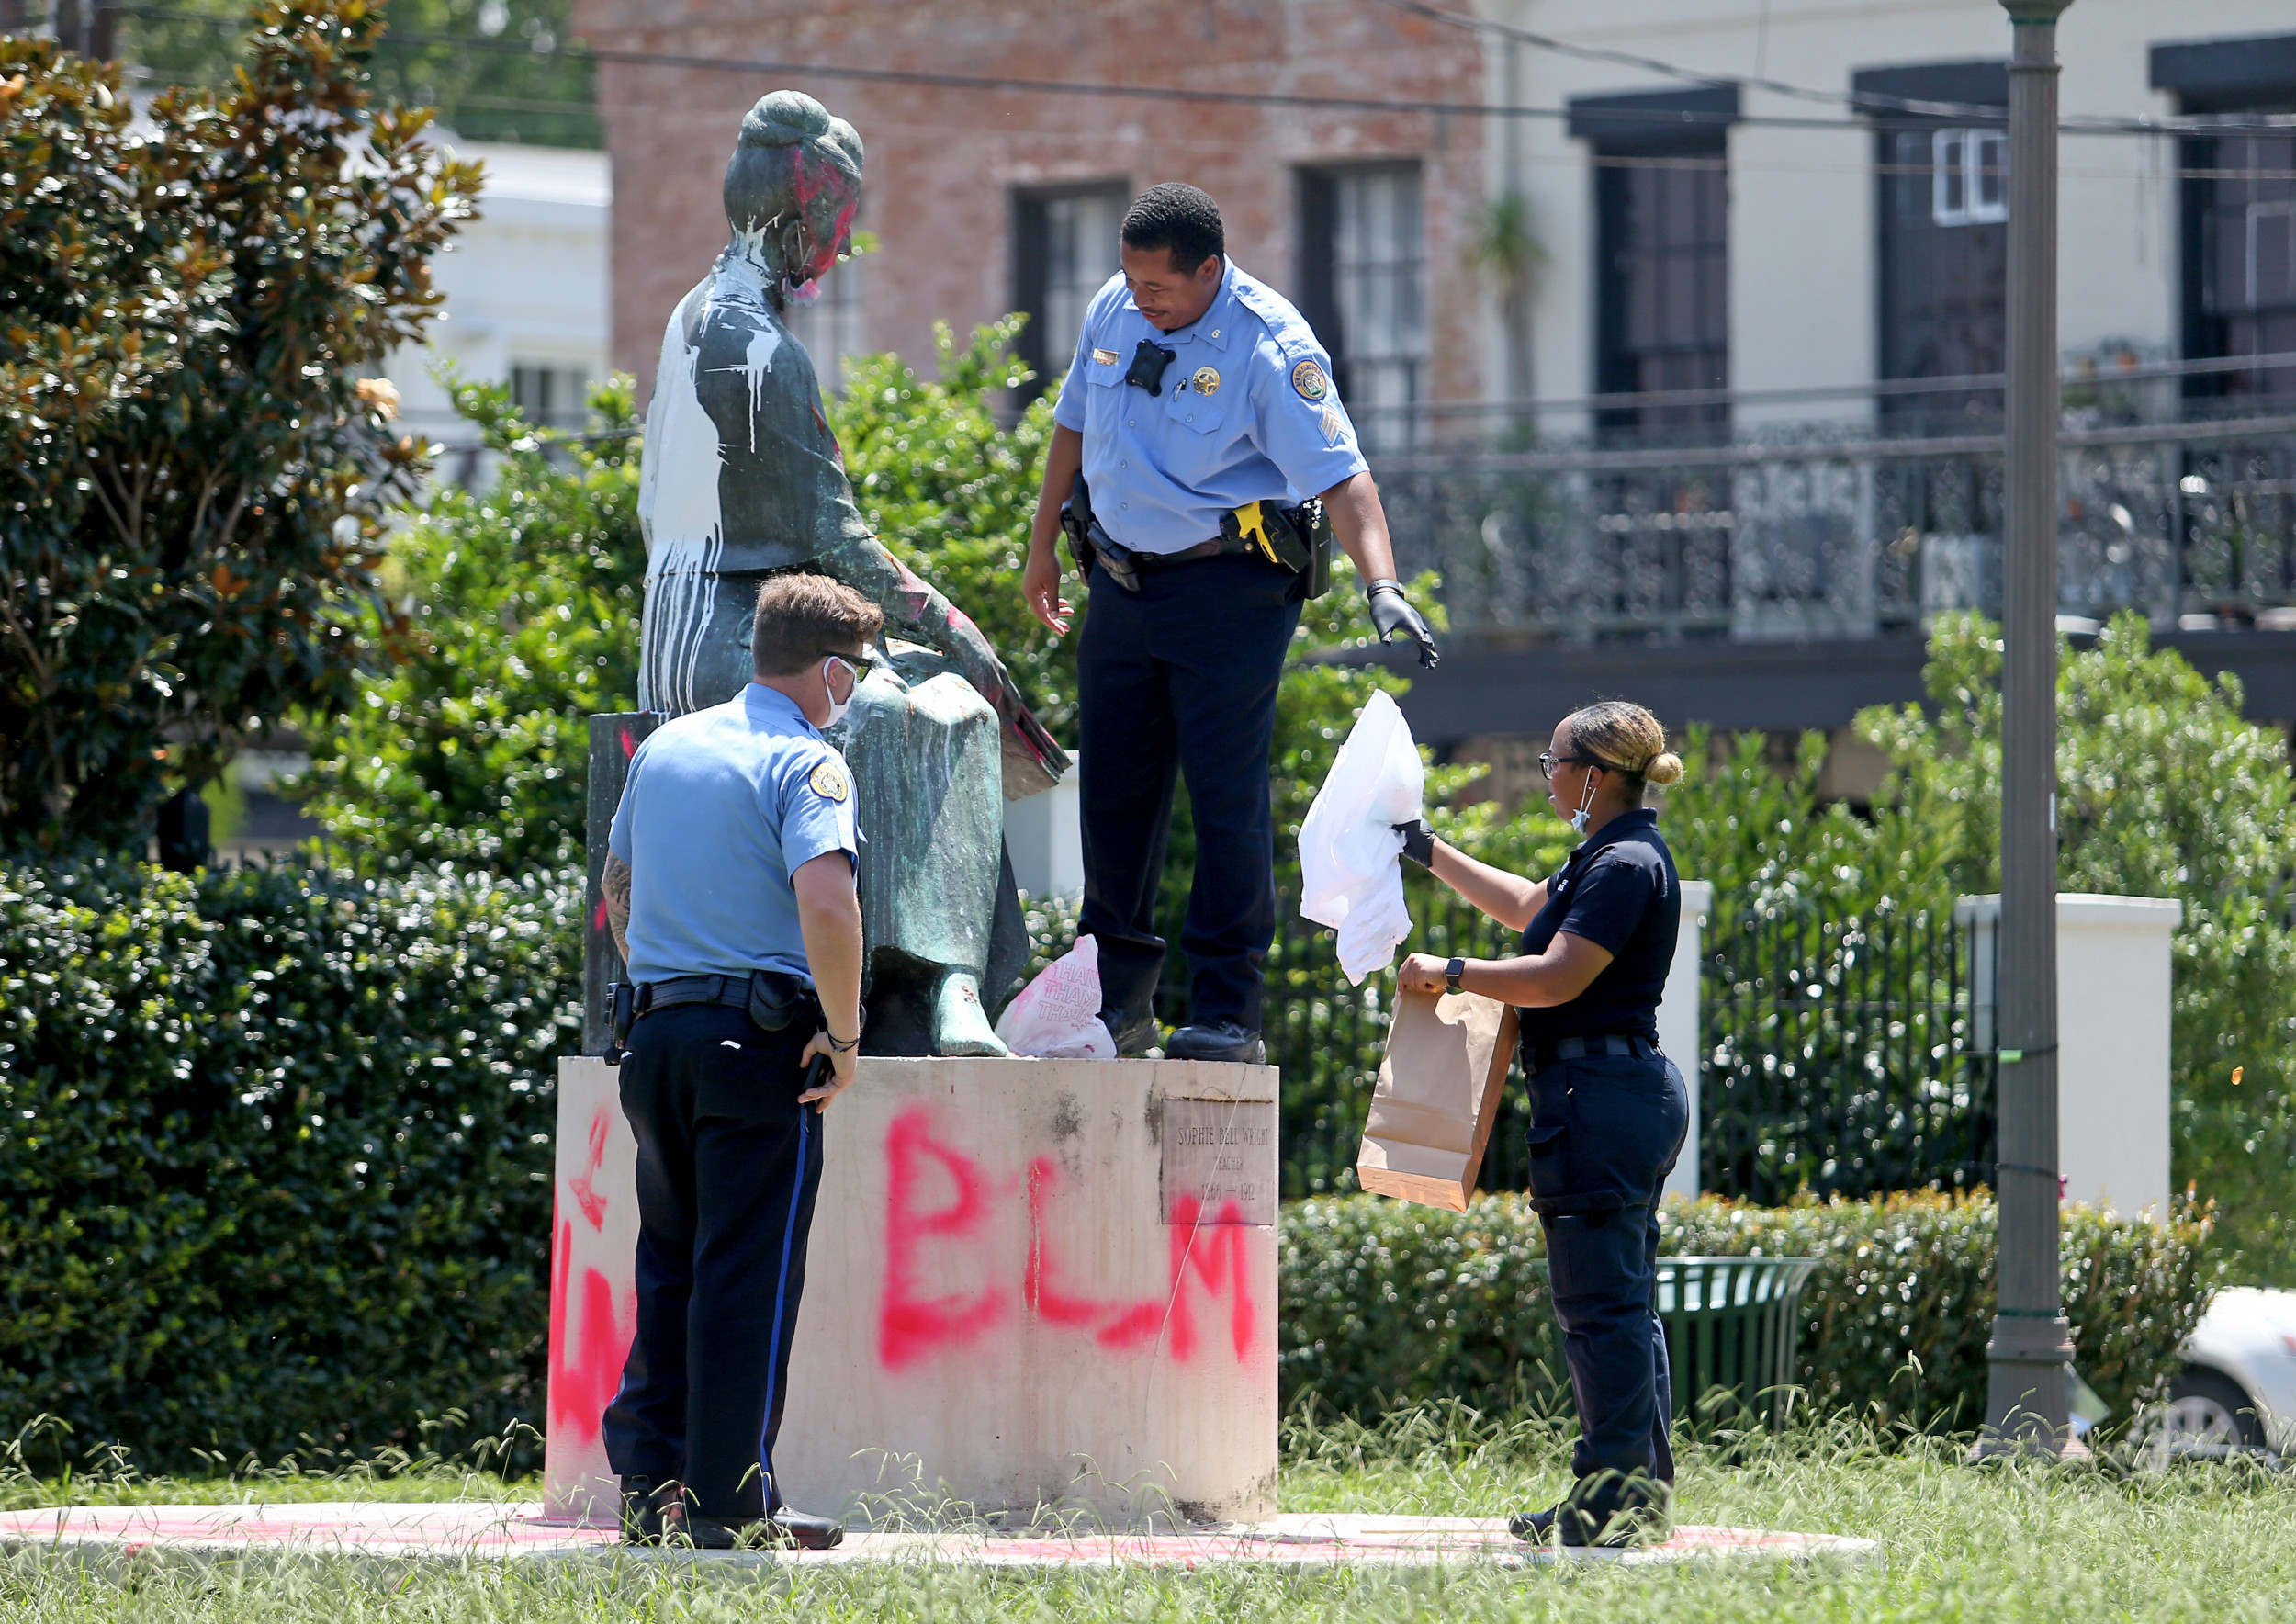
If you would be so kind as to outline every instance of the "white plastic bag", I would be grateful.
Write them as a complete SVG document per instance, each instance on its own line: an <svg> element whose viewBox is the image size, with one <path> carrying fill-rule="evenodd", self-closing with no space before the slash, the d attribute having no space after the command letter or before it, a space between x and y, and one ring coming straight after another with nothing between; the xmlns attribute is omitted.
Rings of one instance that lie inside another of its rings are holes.
<svg viewBox="0 0 2296 1624"><path fill-rule="evenodd" d="M1010 1001L996 1024L996 1034L1015 1054L1042 1058L1113 1059L1117 1054L1114 1039L1098 1017L1102 993L1098 974L1097 938L1083 934L1069 952L1051 964Z"/></svg>
<svg viewBox="0 0 2296 1624"><path fill-rule="evenodd" d="M1337 928L1339 962L1352 985L1391 964L1396 948L1411 932L1400 867L1403 836L1391 826L1422 817L1424 768L1401 712L1389 694L1377 692L1367 703L1334 761L1300 829L1300 851L1303 886L1300 913L1310 920Z"/></svg>

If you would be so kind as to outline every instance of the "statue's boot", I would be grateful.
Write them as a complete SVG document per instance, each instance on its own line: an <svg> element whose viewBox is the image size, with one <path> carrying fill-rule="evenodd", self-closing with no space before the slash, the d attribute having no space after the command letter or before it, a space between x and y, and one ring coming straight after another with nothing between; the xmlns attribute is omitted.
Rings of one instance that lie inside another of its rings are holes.
<svg viewBox="0 0 2296 1624"><path fill-rule="evenodd" d="M858 868L865 941L872 970L864 1053L885 1054L1002 1055L982 1002L982 976L992 962L1000 881L1004 870L1001 727L994 708L936 651L887 637L887 660L862 681L845 720L827 731L851 767L861 841Z"/></svg>
<svg viewBox="0 0 2296 1624"><path fill-rule="evenodd" d="M937 993L934 1012L934 1053L945 1056L998 1057L1009 1054L1008 1047L997 1037L984 1008L976 977L966 970L951 970L942 980Z"/></svg>

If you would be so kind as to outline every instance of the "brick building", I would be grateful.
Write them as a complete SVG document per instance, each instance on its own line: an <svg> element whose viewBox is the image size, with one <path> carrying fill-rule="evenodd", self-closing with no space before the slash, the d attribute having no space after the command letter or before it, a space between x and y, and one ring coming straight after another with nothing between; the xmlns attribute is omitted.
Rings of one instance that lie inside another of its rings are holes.
<svg viewBox="0 0 2296 1624"><path fill-rule="evenodd" d="M1161 179L1187 179L1220 199L1235 259L1300 302L1333 349L1350 403L1408 403L1481 395L1490 299L1469 264L1467 246L1486 195L1486 132L1479 118L924 86L813 75L605 61L599 84L616 180L613 359L648 386L663 321L725 242L719 183L742 113L766 89L804 89L858 127L867 149L867 193L859 220L882 249L831 276L807 321L817 348L929 358L934 321L968 328L1016 309L1032 312L1028 357L1064 356L1085 302L1115 266L1115 223L1132 195ZM983 77L1459 104L1485 99L1483 48L1471 35L1379 6L1291 0L760 0L736 12L684 0L581 0L580 32L602 50L708 59L803 62Z"/></svg>

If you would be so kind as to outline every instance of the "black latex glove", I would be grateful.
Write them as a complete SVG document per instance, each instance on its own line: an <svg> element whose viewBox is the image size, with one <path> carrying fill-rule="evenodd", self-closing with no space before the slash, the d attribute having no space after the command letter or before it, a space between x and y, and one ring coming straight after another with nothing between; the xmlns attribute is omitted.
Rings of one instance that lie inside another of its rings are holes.
<svg viewBox="0 0 2296 1624"><path fill-rule="evenodd" d="M1405 840L1401 854L1423 867L1431 867L1435 838L1431 826L1423 818L1390 826L1403 834Z"/></svg>
<svg viewBox="0 0 2296 1624"><path fill-rule="evenodd" d="M1371 583L1367 589L1367 609L1382 643L1388 643L1398 631L1407 634L1418 644L1420 665L1431 669L1440 661L1430 626L1407 599L1399 582L1383 579Z"/></svg>

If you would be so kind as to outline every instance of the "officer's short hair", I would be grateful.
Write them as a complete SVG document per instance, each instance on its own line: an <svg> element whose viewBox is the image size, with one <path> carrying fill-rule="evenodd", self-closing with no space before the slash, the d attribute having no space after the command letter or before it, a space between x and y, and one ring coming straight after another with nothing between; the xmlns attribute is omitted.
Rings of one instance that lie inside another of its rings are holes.
<svg viewBox="0 0 2296 1624"><path fill-rule="evenodd" d="M1187 274L1198 270L1209 255L1224 255L1224 228L1217 204L1206 192L1184 183L1169 182L1154 186L1133 201L1121 224L1122 243L1137 250L1166 249L1176 269Z"/></svg>
<svg viewBox="0 0 2296 1624"><path fill-rule="evenodd" d="M824 574L793 572L768 578L760 588L754 615L752 646L754 670L760 677L790 676L805 670L825 655L874 640L883 627L881 608L855 590Z"/></svg>

